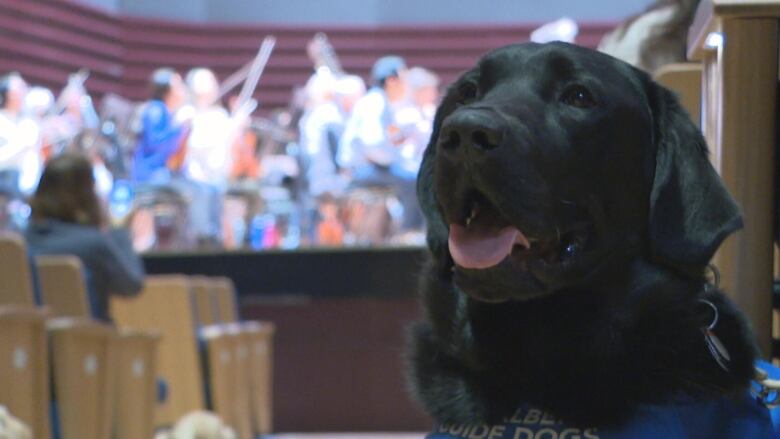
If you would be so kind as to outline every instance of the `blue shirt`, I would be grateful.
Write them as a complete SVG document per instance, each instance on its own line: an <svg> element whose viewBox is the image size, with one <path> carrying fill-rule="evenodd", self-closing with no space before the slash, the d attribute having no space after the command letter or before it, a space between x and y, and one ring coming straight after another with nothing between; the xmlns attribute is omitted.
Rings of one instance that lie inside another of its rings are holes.
<svg viewBox="0 0 780 439"><path fill-rule="evenodd" d="M183 127L175 122L174 117L161 100L153 100L146 104L141 117L142 129L138 144L135 150L133 172L133 179L138 182L146 182L153 176L155 172L166 167L166 161L178 150L184 131Z"/></svg>

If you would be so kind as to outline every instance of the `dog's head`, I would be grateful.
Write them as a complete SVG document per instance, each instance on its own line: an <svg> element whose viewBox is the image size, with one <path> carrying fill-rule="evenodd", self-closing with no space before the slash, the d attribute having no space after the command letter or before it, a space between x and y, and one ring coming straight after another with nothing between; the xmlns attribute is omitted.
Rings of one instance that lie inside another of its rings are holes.
<svg viewBox="0 0 780 439"><path fill-rule="evenodd" d="M578 285L631 257L641 257L684 273L700 274L723 239L742 225L739 210L709 162L705 142L672 93L652 81L645 73L607 55L564 43L512 45L490 53L452 85L439 108L418 181L418 195L428 221L428 244L443 269L453 269L457 286L475 299L492 302L529 299Z"/></svg>

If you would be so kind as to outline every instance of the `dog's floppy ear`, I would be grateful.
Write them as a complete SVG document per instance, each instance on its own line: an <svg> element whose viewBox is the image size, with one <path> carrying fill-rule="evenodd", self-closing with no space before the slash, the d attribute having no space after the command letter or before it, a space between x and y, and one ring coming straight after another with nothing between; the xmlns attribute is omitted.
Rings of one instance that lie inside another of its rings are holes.
<svg viewBox="0 0 780 439"><path fill-rule="evenodd" d="M448 89L436 112L432 129L432 133L424 154L417 181L417 192L418 200L426 219L427 225L427 241L429 248L436 259L437 263L446 264L448 227L442 215L436 195L435 188L436 147L442 123L445 118L455 110L461 98L460 91L464 83L475 81L478 74L478 70L474 69L465 73L454 83Z"/></svg>
<svg viewBox="0 0 780 439"><path fill-rule="evenodd" d="M651 256L659 262L689 273L698 273L706 266L721 243L728 235L742 227L742 219L739 207L726 189L709 160L706 143L698 128L692 122L674 94L660 85L650 82L648 88L648 95L654 122L654 141L656 149L655 173L651 192L649 230Z"/></svg>

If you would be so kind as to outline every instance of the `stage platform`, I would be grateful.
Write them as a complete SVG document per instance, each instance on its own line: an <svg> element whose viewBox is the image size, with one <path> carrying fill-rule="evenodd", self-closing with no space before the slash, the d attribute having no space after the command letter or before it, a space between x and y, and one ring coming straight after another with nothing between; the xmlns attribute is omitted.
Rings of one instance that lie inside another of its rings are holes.
<svg viewBox="0 0 780 439"><path fill-rule="evenodd" d="M148 255L143 258L149 274L178 273L227 276L233 279L239 292L242 318L273 321L277 328L274 350L274 428L281 432L405 432L430 430L433 423L409 398L404 377L405 332L421 316L416 292L419 269L425 257L425 249L407 247L374 249L317 249L286 251ZM307 437L292 435L279 438ZM326 435L317 438L343 437Z"/></svg>
<svg viewBox="0 0 780 439"><path fill-rule="evenodd" d="M344 297L410 297L415 296L419 269L427 251L420 247L378 247L374 248L316 248L293 250L210 252L164 253L144 255L144 263L148 274L180 273L230 277L235 284L242 303L282 296L303 296L311 298Z"/></svg>

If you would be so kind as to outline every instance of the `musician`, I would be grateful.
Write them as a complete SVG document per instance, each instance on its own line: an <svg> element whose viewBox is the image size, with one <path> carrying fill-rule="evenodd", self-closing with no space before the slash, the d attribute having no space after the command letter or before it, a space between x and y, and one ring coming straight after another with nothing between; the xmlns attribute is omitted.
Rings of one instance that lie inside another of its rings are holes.
<svg viewBox="0 0 780 439"><path fill-rule="evenodd" d="M43 162L47 161L52 155L49 141L53 136L52 130L46 122L53 110L55 101L53 93L49 89L39 86L33 86L26 92L23 104L22 114L31 119L40 127L41 155Z"/></svg>
<svg viewBox="0 0 780 439"><path fill-rule="evenodd" d="M364 97L356 102L351 116L347 123L339 148L338 161L343 168L351 169L358 174L375 173L381 168L387 168L397 159L399 139L393 136L397 133L397 127L394 123L394 112L403 101L406 94L404 78L407 68L403 58L396 56L385 56L376 61L372 68L372 79L374 84Z"/></svg>
<svg viewBox="0 0 780 439"><path fill-rule="evenodd" d="M66 150L82 150L84 146L80 142L85 130L98 128L99 119L93 106L92 101L83 84L87 75L71 75L71 76L55 102L51 102L46 109L40 116L44 143L47 157L61 153ZM28 95L29 97L41 94L40 98L31 100L30 105L36 106L35 100L43 100L43 93L47 93L46 99L52 95L50 91L35 86Z"/></svg>
<svg viewBox="0 0 780 439"><path fill-rule="evenodd" d="M403 134L405 139L400 148L400 158L396 165L397 172L406 173L411 177L415 177L419 169L424 151L432 133L433 120L438 102L439 90L439 77L432 72L422 67L411 67L406 76L408 87L408 95L405 103L395 114L395 122Z"/></svg>
<svg viewBox="0 0 780 439"><path fill-rule="evenodd" d="M32 193L37 185L42 166L40 153L41 139L39 124L22 113L23 106L28 87L22 76L14 72L0 77L0 191L13 196Z"/></svg>
<svg viewBox="0 0 780 439"><path fill-rule="evenodd" d="M299 123L300 137L300 144L305 154L306 160L305 172L310 194L316 198L325 193L339 195L347 186L348 180L339 173L336 161L339 140L343 132L345 123L355 102L366 91L362 80L355 76L344 76L337 79L328 69L321 69L307 81L305 89L307 101L304 113Z"/></svg>
<svg viewBox="0 0 780 439"><path fill-rule="evenodd" d="M219 101L219 85L213 72L206 68L194 68L188 72L185 81L192 97L192 107L184 111L192 111L191 130L186 143L186 157L184 161L184 174L195 186L193 190L193 204L198 205L197 210L191 212L200 240L216 241L220 233L220 221L222 209L222 198L229 180L232 164L233 147L244 130L248 128L248 117L252 107L248 105L236 109L231 116Z"/></svg>
<svg viewBox="0 0 780 439"><path fill-rule="evenodd" d="M344 75L337 79L335 92L337 104L343 116L347 119L351 116L352 112L357 101L365 95L366 89L364 81L358 75Z"/></svg>
<svg viewBox="0 0 780 439"><path fill-rule="evenodd" d="M185 88L180 75L170 68L161 68L153 72L150 79L152 94L151 100L146 103L141 116L141 130L134 157L133 178L136 182L147 183L147 182L164 183L170 181L171 175L166 165L171 156L177 152L184 137L189 130L187 122L177 121L174 117L176 110L184 103L185 95Z"/></svg>
<svg viewBox="0 0 780 439"><path fill-rule="evenodd" d="M398 172L398 164L401 159L400 148L406 140L406 133L402 132L396 122L395 113L403 103L407 90L405 79L407 68L403 58L396 56L386 56L377 60L373 66L371 75L374 85L361 99L356 102L351 116L347 122L339 147L337 160L340 166L350 171L353 179L353 185L360 187L383 187L393 189L404 208L404 228L409 225L408 214L416 209L415 176L405 172Z"/></svg>
<svg viewBox="0 0 780 439"><path fill-rule="evenodd" d="M231 148L238 137L247 127L248 121L247 107L236 110L235 114L231 116L225 108L218 102L219 85L213 72L205 68L194 68L186 75L186 83L193 97L192 101L194 114L192 120L192 129L187 142L187 155L184 164L186 175L197 181L223 187L227 182L232 164Z"/></svg>

